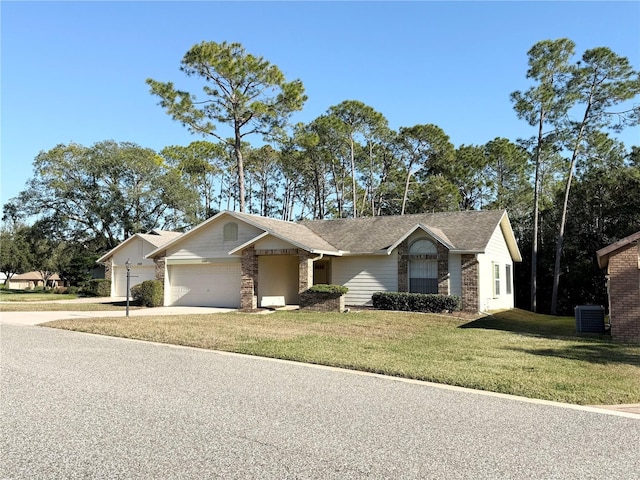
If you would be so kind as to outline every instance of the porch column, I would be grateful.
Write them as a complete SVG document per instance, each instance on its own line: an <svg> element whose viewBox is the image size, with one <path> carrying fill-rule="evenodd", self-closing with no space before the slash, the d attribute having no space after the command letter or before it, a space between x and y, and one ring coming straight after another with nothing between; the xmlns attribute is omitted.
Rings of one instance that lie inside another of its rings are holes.
<svg viewBox="0 0 640 480"><path fill-rule="evenodd" d="M166 251L160 254L160 255L153 258L155 265L155 279L164 282L165 275L166 255Z"/></svg>
<svg viewBox="0 0 640 480"><path fill-rule="evenodd" d="M258 258L255 254L255 248L251 246L242 251L241 270L241 310L250 311L257 308L257 295L256 295L258 284Z"/></svg>
<svg viewBox="0 0 640 480"><path fill-rule="evenodd" d="M462 254L461 259L462 287L462 311L476 313L479 311L478 273L478 262L476 256L472 254Z"/></svg>
<svg viewBox="0 0 640 480"><path fill-rule="evenodd" d="M409 266L408 259L408 244L407 240L405 240L399 244L397 248L398 254L398 292L409 292L408 270Z"/></svg>
<svg viewBox="0 0 640 480"><path fill-rule="evenodd" d="M305 291L313 285L313 262L308 252L300 250L298 255L299 257L299 285L298 292L301 293Z"/></svg>
<svg viewBox="0 0 640 480"><path fill-rule="evenodd" d="M449 266L448 262L449 252L445 246L438 242L436 242L437 249L438 289L438 294L445 295L449 295Z"/></svg>
<svg viewBox="0 0 640 480"><path fill-rule="evenodd" d="M113 278L113 257L109 257L104 264L105 274L104 278L110 282L110 296L115 296L115 282Z"/></svg>

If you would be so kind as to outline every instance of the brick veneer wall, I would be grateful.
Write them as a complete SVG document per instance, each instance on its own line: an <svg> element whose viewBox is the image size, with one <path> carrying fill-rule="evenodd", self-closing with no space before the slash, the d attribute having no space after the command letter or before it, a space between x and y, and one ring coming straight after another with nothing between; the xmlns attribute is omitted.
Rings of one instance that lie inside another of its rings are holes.
<svg viewBox="0 0 640 480"><path fill-rule="evenodd" d="M611 327L611 335L614 340L626 342L640 342L640 270L638 262L638 257L640 250L640 245L631 244L610 256L608 265Z"/></svg>
<svg viewBox="0 0 640 480"><path fill-rule="evenodd" d="M313 285L313 262L310 257L309 253L303 250L299 250L298 254L299 258L299 279L298 292L301 294Z"/></svg>
<svg viewBox="0 0 640 480"><path fill-rule="evenodd" d="M110 281L112 280L111 275L111 273L113 269L113 258L111 257L104 263L105 273L105 279L109 280Z"/></svg>
<svg viewBox="0 0 640 480"><path fill-rule="evenodd" d="M475 313L479 311L478 284L478 262L474 254L463 254L461 258L462 284L462 310L466 312L471 312Z"/></svg>
<svg viewBox="0 0 640 480"><path fill-rule="evenodd" d="M449 295L450 291L449 284L449 250L441 244L436 242L437 249L438 289L438 294ZM398 292L409 292L409 254L408 241L405 240L397 246L398 256Z"/></svg>
<svg viewBox="0 0 640 480"><path fill-rule="evenodd" d="M156 257L153 260L155 264L155 280L159 280L164 282L165 274L166 252L162 252L162 256Z"/></svg>
<svg viewBox="0 0 640 480"><path fill-rule="evenodd" d="M300 294L300 308L304 310L319 311L324 312L333 311L342 312L345 308L345 299L344 295L313 292L306 291Z"/></svg>
<svg viewBox="0 0 640 480"><path fill-rule="evenodd" d="M438 293L444 295L449 295L449 264L448 259L449 253L448 249L438 242L436 242L437 247L438 277Z"/></svg>
<svg viewBox="0 0 640 480"><path fill-rule="evenodd" d="M241 268L241 310L250 311L257 308L257 297L256 293L258 288L258 258L255 254L255 248L251 246L242 251Z"/></svg>
<svg viewBox="0 0 640 480"><path fill-rule="evenodd" d="M408 244L407 240L405 240L399 244L397 248L398 254L398 292L409 292L408 265Z"/></svg>

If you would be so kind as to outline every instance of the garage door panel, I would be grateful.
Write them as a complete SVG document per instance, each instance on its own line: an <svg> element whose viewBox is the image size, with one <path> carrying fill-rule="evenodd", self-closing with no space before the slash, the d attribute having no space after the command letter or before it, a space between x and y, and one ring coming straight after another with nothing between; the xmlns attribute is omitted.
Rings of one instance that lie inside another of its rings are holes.
<svg viewBox="0 0 640 480"><path fill-rule="evenodd" d="M130 288L147 280L155 280L155 266L132 266L130 272ZM127 281L127 274L126 267L118 266L114 268L114 279L115 283L114 288L114 296L123 297L127 295L126 289Z"/></svg>
<svg viewBox="0 0 640 480"><path fill-rule="evenodd" d="M240 264L232 264L181 265L173 265L169 267L170 287L170 304L184 306L212 306L238 308L240 304Z"/></svg>

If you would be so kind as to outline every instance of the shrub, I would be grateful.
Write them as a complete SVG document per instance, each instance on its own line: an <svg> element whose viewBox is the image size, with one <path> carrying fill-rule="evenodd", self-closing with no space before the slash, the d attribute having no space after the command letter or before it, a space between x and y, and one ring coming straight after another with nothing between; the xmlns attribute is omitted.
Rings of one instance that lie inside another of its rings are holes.
<svg viewBox="0 0 640 480"><path fill-rule="evenodd" d="M307 291L313 293L319 293L336 294L343 295L345 294L350 290L346 287L341 285L329 284L318 284L310 287Z"/></svg>
<svg viewBox="0 0 640 480"><path fill-rule="evenodd" d="M56 294L63 294L68 292L68 288L59 286L60 287L57 287L53 288L53 293Z"/></svg>
<svg viewBox="0 0 640 480"><path fill-rule="evenodd" d="M147 280L131 288L131 295L134 300L135 301L142 306L151 307L158 307L163 305L163 282L159 280Z"/></svg>
<svg viewBox="0 0 640 480"><path fill-rule="evenodd" d="M438 313L444 311L451 312L461 310L461 298L458 296L435 294L426 294L399 292L375 292L372 297L374 309L389 310L412 311Z"/></svg>
<svg viewBox="0 0 640 480"><path fill-rule="evenodd" d="M67 287L66 293L71 294L76 294L79 292L79 288L75 286L69 286L71 287Z"/></svg>
<svg viewBox="0 0 640 480"><path fill-rule="evenodd" d="M111 281L107 279L93 279L87 282L83 290L84 293L89 296L102 297L109 297L111 294Z"/></svg>

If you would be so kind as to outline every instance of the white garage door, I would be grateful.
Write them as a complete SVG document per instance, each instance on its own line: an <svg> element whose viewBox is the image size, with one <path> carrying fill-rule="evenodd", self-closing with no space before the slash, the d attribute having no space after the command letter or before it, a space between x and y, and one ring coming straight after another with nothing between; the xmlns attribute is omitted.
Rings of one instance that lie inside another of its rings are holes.
<svg viewBox="0 0 640 480"><path fill-rule="evenodd" d="M155 266L131 266L130 275L130 288L147 280L155 280ZM114 278L115 282L114 291L114 295L120 297L126 296L127 275L126 267L120 266L114 267Z"/></svg>
<svg viewBox="0 0 640 480"><path fill-rule="evenodd" d="M169 265L170 293L170 305L195 306L210 306L236 308L240 307L240 288L241 268L239 263L227 263L223 264L187 265Z"/></svg>

